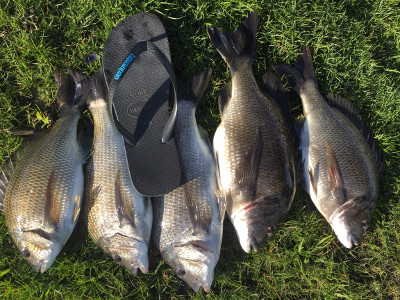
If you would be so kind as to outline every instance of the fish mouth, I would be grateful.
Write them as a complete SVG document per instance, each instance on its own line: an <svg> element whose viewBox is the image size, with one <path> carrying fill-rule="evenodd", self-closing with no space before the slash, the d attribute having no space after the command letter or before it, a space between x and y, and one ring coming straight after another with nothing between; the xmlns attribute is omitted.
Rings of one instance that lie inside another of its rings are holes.
<svg viewBox="0 0 400 300"><path fill-rule="evenodd" d="M38 261L34 266L32 263L32 266L36 272L44 273L49 267L48 265L48 261L42 260Z"/></svg>
<svg viewBox="0 0 400 300"><path fill-rule="evenodd" d="M255 237L252 237L250 240L250 245L256 253L258 252L260 248L260 244L257 241Z"/></svg>
<svg viewBox="0 0 400 300"><path fill-rule="evenodd" d="M343 245L345 247L348 249L350 249L354 246L358 246L360 244L360 240L356 235L352 233L348 233L348 235L343 237L338 234L337 235L337 236L339 240Z"/></svg>

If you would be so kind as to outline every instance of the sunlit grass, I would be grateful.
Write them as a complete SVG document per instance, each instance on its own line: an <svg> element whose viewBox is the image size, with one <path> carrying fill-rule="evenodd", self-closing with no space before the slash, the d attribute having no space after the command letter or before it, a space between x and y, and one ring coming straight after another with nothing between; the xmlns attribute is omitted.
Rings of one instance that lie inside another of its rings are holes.
<svg viewBox="0 0 400 300"><path fill-rule="evenodd" d="M322 94L337 93L353 101L360 111L361 118L374 132L385 159L385 170L380 182L380 195L370 226L359 247L349 250L341 246L330 227L319 213L308 204L306 194L299 188L293 207L281 224L275 236L257 253L246 255L240 248L231 225L226 221L220 260L215 271L215 279L209 296L203 290L194 295L188 286L177 277L155 250L151 249L149 274L134 277L126 270L116 264L90 240L82 220L51 268L44 274L38 274L24 261L8 235L3 216L0 216L0 295L13 299L46 298L172 298L261 299L314 298L329 299L384 299L400 297L400 195L400 8L397 1L338 1L330 2L321 0L279 1L220 1L106 1L38 1L0 1L0 129L27 129L47 127L44 120L57 121L56 92L53 75L54 67L70 68L89 75L100 67L101 60L88 65L83 62L86 55L95 51L101 58L104 42L114 25L126 17L144 11L154 12L162 21L168 34L173 64L177 74L182 77L190 77L211 66L213 70L211 82L198 106L197 113L198 121L212 135L219 123L217 98L219 91L229 80L229 71L226 64L211 44L205 29L211 25L228 32L233 31L252 10L257 9L259 13L256 53L253 68L257 81L275 64L292 63L296 58L302 46L308 44L312 50L319 86ZM22 139L0 130L0 164L19 147ZM292 90L289 94L295 116L301 112L299 97Z"/></svg>

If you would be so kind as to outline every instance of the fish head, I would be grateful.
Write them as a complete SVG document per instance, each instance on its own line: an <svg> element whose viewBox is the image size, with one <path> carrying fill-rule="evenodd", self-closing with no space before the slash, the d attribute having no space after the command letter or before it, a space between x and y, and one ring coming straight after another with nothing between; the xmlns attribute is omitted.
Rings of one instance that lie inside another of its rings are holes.
<svg viewBox="0 0 400 300"><path fill-rule="evenodd" d="M346 248L351 249L355 245L359 245L362 236L368 227L371 213L373 209L369 204L365 196L362 196L349 200L336 210L334 214L330 218L332 228L340 241Z"/></svg>
<svg viewBox="0 0 400 300"><path fill-rule="evenodd" d="M250 253L252 247L256 253L267 238L270 238L274 233L277 227L277 224L283 214L282 210L280 206L280 202L278 198L274 196L260 196L250 203L246 200L246 204L242 204L234 210L230 217L234 226L240 243L243 249L246 253Z"/></svg>
<svg viewBox="0 0 400 300"><path fill-rule="evenodd" d="M137 270L140 269L143 273L147 273L149 264L148 255L148 245L144 241L118 233L113 236L108 238L103 239L100 243L101 248L105 250L112 258L115 262L123 266L127 269L131 271L133 275L137 275Z"/></svg>
<svg viewBox="0 0 400 300"><path fill-rule="evenodd" d="M61 250L62 246L57 242L52 239L50 235L40 228L39 230L33 230L22 232L16 244L22 255L25 260L38 272L44 273L47 269L51 267L55 259Z"/></svg>
<svg viewBox="0 0 400 300"><path fill-rule="evenodd" d="M170 253L164 253L163 257L166 258L167 263L173 268L179 278L183 280L196 292L202 287L208 293L210 290L214 275L214 269L219 257L218 251L211 249L208 243L201 241L191 241L181 245L173 247L166 251Z"/></svg>

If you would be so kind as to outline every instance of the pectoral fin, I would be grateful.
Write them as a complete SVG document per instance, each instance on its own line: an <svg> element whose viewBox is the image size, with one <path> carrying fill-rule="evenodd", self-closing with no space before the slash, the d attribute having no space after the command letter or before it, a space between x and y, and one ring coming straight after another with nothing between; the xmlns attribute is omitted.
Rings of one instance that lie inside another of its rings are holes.
<svg viewBox="0 0 400 300"><path fill-rule="evenodd" d="M328 163L328 177L329 181L332 191L331 190L332 195L335 199L339 199L344 200L345 198L345 190L343 184L342 177L339 165L335 155L332 148L329 143L325 141L326 148L326 152Z"/></svg>
<svg viewBox="0 0 400 300"><path fill-rule="evenodd" d="M75 198L74 202L74 206L73 223L75 223L76 222L81 210L81 197L77 195Z"/></svg>
<svg viewBox="0 0 400 300"><path fill-rule="evenodd" d="M221 222L222 223L224 219L226 209L226 205L225 192L224 194L221 190L217 190L215 193L217 201L218 208L219 210L219 214Z"/></svg>
<svg viewBox="0 0 400 300"><path fill-rule="evenodd" d="M211 218L208 216L206 214L203 210L199 208L195 201L197 199L193 199L187 184L186 183L183 187L184 198L192 225L194 230L193 235L197 235L198 233L202 231L207 233L211 223Z"/></svg>
<svg viewBox="0 0 400 300"><path fill-rule="evenodd" d="M311 185L313 190L316 196L317 194L317 183L312 169L309 166L308 171L308 172L310 180Z"/></svg>
<svg viewBox="0 0 400 300"><path fill-rule="evenodd" d="M254 194L256 191L256 185L259 172L259 167L262 154L263 142L262 128L261 126L257 128L255 139L253 144L250 150L246 154L244 158L241 162L236 169L236 182L239 189L243 191L244 190L252 191Z"/></svg>
<svg viewBox="0 0 400 300"><path fill-rule="evenodd" d="M60 205L55 196L53 184L53 180L55 171L55 169L53 169L48 179L47 185L46 188L45 200L44 215L44 224L42 225L49 224L53 226L57 226L60 220L61 214L60 209Z"/></svg>
<svg viewBox="0 0 400 300"><path fill-rule="evenodd" d="M124 195L122 190L121 189L120 171L118 171L117 174L115 182L115 203L118 219L120 224L120 228L122 228L123 222L124 220L130 223L130 224L134 224L134 215L132 201L125 201L124 203Z"/></svg>

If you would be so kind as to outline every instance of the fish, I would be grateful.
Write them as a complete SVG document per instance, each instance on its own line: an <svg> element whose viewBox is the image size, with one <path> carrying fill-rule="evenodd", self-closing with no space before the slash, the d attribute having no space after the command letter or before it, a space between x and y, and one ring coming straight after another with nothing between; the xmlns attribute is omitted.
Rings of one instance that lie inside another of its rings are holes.
<svg viewBox="0 0 400 300"><path fill-rule="evenodd" d="M0 201L4 209L5 220L10 236L26 261L38 272L44 273L52 264L71 234L76 224L81 208L84 181L83 174L83 166L84 156L78 140L77 130L82 108L89 92L87 78L75 71L70 71L71 78L60 69L55 69L55 80L58 91L58 102L60 113L59 119L50 128L28 138L16 152L13 157L8 160L2 168L0 178Z"/></svg>
<svg viewBox="0 0 400 300"><path fill-rule="evenodd" d="M314 204L330 225L344 247L349 248L360 244L361 237L369 225L372 213L377 201L379 188L378 179L383 167L380 152L377 147L371 132L360 119L358 110L354 104L347 99L338 95L328 94L329 104L323 97L319 91L309 46L305 47L299 56L294 68L287 65L280 65L273 67L280 77L287 76L288 83L300 96L303 108L303 115L296 120L296 126L300 141L301 157L304 162L302 176L302 185L309 195Z"/></svg>
<svg viewBox="0 0 400 300"><path fill-rule="evenodd" d="M88 232L93 241L110 256L117 263L123 266L136 276L138 268L144 273L148 272L149 263L148 254L148 248L153 218L151 199L139 194L133 184L127 161L126 152L123 138L113 121L108 99L108 92L105 82L102 68L91 79L91 93L87 100L88 108L93 118L94 125L92 154L88 163L85 167L85 190L84 195L85 203L84 214L88 228Z"/></svg>
<svg viewBox="0 0 400 300"><path fill-rule="evenodd" d="M294 151L293 140L290 134L289 127L281 111L279 103L288 99L274 98L282 88L275 75L270 72L265 77L265 83L269 88L266 93L261 91L252 72L252 63L254 59L256 33L258 21L257 11L253 11L232 34L224 33L214 27L209 26L207 30L212 42L228 65L231 73L231 81L222 89L218 98L221 120L213 138L214 153L217 163L220 192L224 195L226 203L226 211L233 225L242 248L245 252L250 253L252 249L257 252L266 240L276 232L278 223L284 216L291 206L295 195L298 178L297 163Z"/></svg>
<svg viewBox="0 0 400 300"><path fill-rule="evenodd" d="M195 115L196 106L208 84L211 74L211 67L189 80L177 80L178 98L177 115L173 130L182 171L181 183L179 187L162 197L155 198L153 202L154 209L153 240L156 247L160 252L163 258L174 270L178 277L182 279L196 292L202 287L208 293L212 284L215 265L218 261L221 246L225 208L224 199L218 197L218 191L215 161L211 149L211 145L206 131L197 125Z"/></svg>

